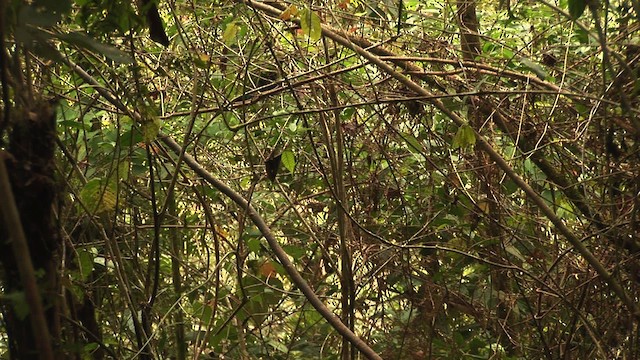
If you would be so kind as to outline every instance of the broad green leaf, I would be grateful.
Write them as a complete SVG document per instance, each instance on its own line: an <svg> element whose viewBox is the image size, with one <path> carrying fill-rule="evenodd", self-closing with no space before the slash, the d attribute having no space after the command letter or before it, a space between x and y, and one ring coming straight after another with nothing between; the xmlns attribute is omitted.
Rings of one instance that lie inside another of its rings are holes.
<svg viewBox="0 0 640 360"><path fill-rule="evenodd" d="M281 163L289 172L293 173L295 168L296 163L295 160L295 156L292 151L287 150L282 153L281 158Z"/></svg>
<svg viewBox="0 0 640 360"><path fill-rule="evenodd" d="M574 20L577 20L584 12L586 8L586 0L568 0L569 13Z"/></svg>
<svg viewBox="0 0 640 360"><path fill-rule="evenodd" d="M121 160L118 165L118 175L119 179L125 181L127 180L129 176L130 162L127 160Z"/></svg>
<svg viewBox="0 0 640 360"><path fill-rule="evenodd" d="M257 325L260 325L267 317L271 311L271 308L279 302L283 296L281 291L275 291L271 288L279 289L283 289L283 285L281 281L276 278L270 278L268 281L268 285L262 280L255 277L247 276L242 279L242 283L245 295L250 299L243 309L254 320Z"/></svg>
<svg viewBox="0 0 640 360"><path fill-rule="evenodd" d="M356 110L355 111L355 107L348 107L343 110L342 111L340 115L341 120L346 121L346 120L350 120L353 116Z"/></svg>
<svg viewBox="0 0 640 360"><path fill-rule="evenodd" d="M523 262L525 262L526 261L524 257L518 249L513 245L510 244L505 246L505 250L510 254L517 258L519 260Z"/></svg>
<svg viewBox="0 0 640 360"><path fill-rule="evenodd" d="M289 351L288 347L279 340L274 339L270 339L267 343L273 348L277 351L278 351L284 354L287 354Z"/></svg>
<svg viewBox="0 0 640 360"><path fill-rule="evenodd" d="M539 78L545 80L548 76L548 74L541 65L527 58L522 57L520 61L524 66L536 74Z"/></svg>
<svg viewBox="0 0 640 360"><path fill-rule="evenodd" d="M410 151L415 154L417 153L420 154L423 152L423 147L419 140L414 137L413 135L409 134L404 134L403 136L407 143L409 151Z"/></svg>
<svg viewBox="0 0 640 360"><path fill-rule="evenodd" d="M261 250L261 242L259 238L251 238L246 241L246 242L248 249L253 253L259 253Z"/></svg>
<svg viewBox="0 0 640 360"><path fill-rule="evenodd" d="M299 260L303 256L305 255L307 251L306 252L307 249L303 247L295 245L284 245L283 247L286 253L291 256L294 260Z"/></svg>
<svg viewBox="0 0 640 360"><path fill-rule="evenodd" d="M94 256L92 252L87 249L83 249L78 251L78 255L77 260L80 272L83 280L87 279L93 270L94 264Z"/></svg>
<svg viewBox="0 0 640 360"><path fill-rule="evenodd" d="M99 348L99 344L94 342L86 344L83 348L84 352L88 354L93 352L94 351Z"/></svg>
<svg viewBox="0 0 640 360"><path fill-rule="evenodd" d="M235 22L230 22L226 27L223 33L222 38L223 42L228 46L230 46L234 44L236 40L238 32L239 27L238 26Z"/></svg>
<svg viewBox="0 0 640 360"><path fill-rule="evenodd" d="M162 123L160 119L154 118L155 119L146 121L141 125L141 129L145 143L149 143L155 140L158 134L161 127L162 127Z"/></svg>
<svg viewBox="0 0 640 360"><path fill-rule="evenodd" d="M18 319L23 320L29 315L30 311L24 292L12 292L7 294L3 295L3 300L10 303Z"/></svg>
<svg viewBox="0 0 640 360"><path fill-rule="evenodd" d="M452 147L455 149L464 148L475 145L476 141L475 134L473 130L468 124L463 124L465 125L460 126L453 140Z"/></svg>
<svg viewBox="0 0 640 360"><path fill-rule="evenodd" d="M67 34L55 34L59 39L72 45L73 45L95 51L97 53L101 54L115 62L126 64L133 63L133 59L126 53L114 47L100 42L86 35L79 32L72 32Z"/></svg>
<svg viewBox="0 0 640 360"><path fill-rule="evenodd" d="M562 199L558 201L556 213L559 218L564 219L573 219L575 218L574 213L575 215L575 211L572 206L569 202Z"/></svg>
<svg viewBox="0 0 640 360"><path fill-rule="evenodd" d="M60 125L64 127L85 130L90 130L91 126L90 125L79 122L76 120L64 120L57 123Z"/></svg>
<svg viewBox="0 0 640 360"><path fill-rule="evenodd" d="M302 31L306 35L314 42L319 40L321 36L322 32L321 24L319 16L314 12L308 9L305 9L300 12L300 23Z"/></svg>
<svg viewBox="0 0 640 360"><path fill-rule="evenodd" d="M117 186L115 182L109 182L105 187L103 180L99 178L94 178L88 182L80 192L80 199L90 212L100 213L114 209L116 205L117 193Z"/></svg>

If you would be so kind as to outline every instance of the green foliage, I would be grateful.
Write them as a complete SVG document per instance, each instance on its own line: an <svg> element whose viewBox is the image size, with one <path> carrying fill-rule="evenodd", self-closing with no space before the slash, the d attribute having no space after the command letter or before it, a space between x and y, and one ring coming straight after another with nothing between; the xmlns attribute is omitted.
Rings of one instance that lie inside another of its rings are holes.
<svg viewBox="0 0 640 360"><path fill-rule="evenodd" d="M295 157L292 151L285 150L281 155L281 162L284 167L290 172L293 173L296 165Z"/></svg>
<svg viewBox="0 0 640 360"><path fill-rule="evenodd" d="M58 217L66 248L61 291L76 308L85 302L92 304L103 343L121 359L139 351L141 337L154 358L176 358L184 345L187 358L215 353L228 358L339 359L343 340L303 296L252 221L259 214L305 280L333 313L343 318L353 314L354 330L385 359L461 358L565 358L615 358L617 354L638 355L627 329L629 313L588 261L578 255L561 232L500 166L476 145L481 136L539 196L561 222L585 244L631 295L635 287L636 258L626 247L636 242L636 174L637 50L633 44L639 32L623 3L610 3L606 19L586 11L586 1L560 2L573 19L542 3L476 4L481 53L472 64L462 58L460 20L455 2L350 0L319 4L292 2L278 14L248 3L157 3L173 43L165 49L150 41L135 3L100 0L70 2L41 1L10 5L11 55L11 81L32 81L10 92L26 98L39 91L60 98L57 117L61 154L54 165L64 190ZM74 328L63 331L70 338L69 359L99 351L93 338ZM335 28L338 34L391 66L392 74L322 32L322 23ZM235 204L204 172L241 194L257 212ZM435 96L420 96L398 80L406 76ZM72 61L99 84L89 83L61 60ZM7 294L9 304L25 305L19 294ZM182 155L166 143L167 136L185 149ZM86 325L77 312L67 311L76 323ZM446 115L450 111L464 120L462 126ZM607 27L601 35L595 22Z"/></svg>
<svg viewBox="0 0 640 360"><path fill-rule="evenodd" d="M461 148L474 147L476 140L475 134L473 130L470 126L465 124L465 125L459 127L453 139L452 148L457 149Z"/></svg>
<svg viewBox="0 0 640 360"><path fill-rule="evenodd" d="M321 22L320 18L317 13L309 9L304 9L299 12L300 22L301 28L304 34L308 36L311 41L314 42L318 41L322 35Z"/></svg>
<svg viewBox="0 0 640 360"><path fill-rule="evenodd" d="M238 34L239 26L234 22L230 22L226 27L223 33L222 38L224 42L227 46L230 46L234 44L236 40Z"/></svg>
<svg viewBox="0 0 640 360"><path fill-rule="evenodd" d="M585 10L587 5L587 1L583 0L568 0L569 13L574 20L576 20L580 17L581 17Z"/></svg>
<svg viewBox="0 0 640 360"><path fill-rule="evenodd" d="M24 292L12 292L14 293L4 294L2 297L3 301L6 301L12 308L16 315L21 320L25 320L30 313L30 309Z"/></svg>
<svg viewBox="0 0 640 360"><path fill-rule="evenodd" d="M159 133L162 126L161 120L157 118L154 118L149 120L145 121L141 124L142 139L146 144L150 143L155 140Z"/></svg>
<svg viewBox="0 0 640 360"><path fill-rule="evenodd" d="M117 63L130 64L134 62L129 55L122 51L114 47L103 44L79 32L71 32L66 34L60 34L56 35L57 38L69 44L70 45L91 50L112 60Z"/></svg>
<svg viewBox="0 0 640 360"><path fill-rule="evenodd" d="M117 183L110 181L106 181L100 178L94 178L87 182L80 192L80 201L90 212L98 214L101 213L114 210L117 204Z"/></svg>

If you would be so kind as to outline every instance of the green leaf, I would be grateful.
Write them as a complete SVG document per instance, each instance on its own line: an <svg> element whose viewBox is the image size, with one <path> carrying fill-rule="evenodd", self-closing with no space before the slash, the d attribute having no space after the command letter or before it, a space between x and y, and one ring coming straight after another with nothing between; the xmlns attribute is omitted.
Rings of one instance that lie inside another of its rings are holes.
<svg viewBox="0 0 640 360"><path fill-rule="evenodd" d="M78 255L77 260L80 272L83 280L87 280L87 279L93 270L94 264L94 254L87 249L85 249L78 251Z"/></svg>
<svg viewBox="0 0 640 360"><path fill-rule="evenodd" d="M255 277L246 276L242 279L242 283L245 295L250 299L243 309L255 322L258 325L262 323L270 313L273 306L276 306L283 296L281 291L275 291L270 288L279 289L283 289L283 285L281 281L276 278L272 278L268 280L269 286L262 280Z"/></svg>
<svg viewBox="0 0 640 360"><path fill-rule="evenodd" d="M281 156L281 163L289 172L293 173L296 165L295 156L291 151L287 150L283 152Z"/></svg>
<svg viewBox="0 0 640 360"><path fill-rule="evenodd" d="M526 261L524 257L520 251L513 245L506 245L505 248L506 251L510 254L517 258L519 260L523 262L525 262Z"/></svg>
<svg viewBox="0 0 640 360"><path fill-rule="evenodd" d="M453 140L452 147L455 149L464 148L475 145L476 141L475 134L473 130L468 124L463 124L465 125L460 126Z"/></svg>
<svg viewBox="0 0 640 360"><path fill-rule="evenodd" d="M422 145L419 140L414 137L414 136L410 134L406 134L404 135L403 136L405 140L406 140L409 151L410 151L415 154L419 154L423 153L424 150Z"/></svg>
<svg viewBox="0 0 640 360"><path fill-rule="evenodd" d="M29 315L30 311L24 292L12 292L4 295L2 300L6 301L8 300L11 304L15 313L19 320L23 320Z"/></svg>
<svg viewBox="0 0 640 360"><path fill-rule="evenodd" d="M126 160L121 160L118 165L118 176L120 180L126 181L129 178L130 161Z"/></svg>
<svg viewBox="0 0 640 360"><path fill-rule="evenodd" d="M93 342L85 345L84 345L83 349L86 354L90 353L99 348L99 344Z"/></svg>
<svg viewBox="0 0 640 360"><path fill-rule="evenodd" d="M586 8L586 1L584 0L568 0L568 2L569 12L572 18L572 19L577 20L584 12Z"/></svg>
<svg viewBox="0 0 640 360"><path fill-rule="evenodd" d="M223 33L222 37L223 43L224 41L225 45L230 46L234 44L236 40L238 32L239 27L238 26L235 22L230 22L226 27Z"/></svg>
<svg viewBox="0 0 640 360"><path fill-rule="evenodd" d="M76 120L64 120L57 123L60 125L67 128L71 128L83 130L87 130L87 131L91 129L90 125L79 122Z"/></svg>
<svg viewBox="0 0 640 360"><path fill-rule="evenodd" d="M99 178L94 178L87 183L80 192L80 199L91 212L100 213L114 209L116 205L117 193L117 184L114 182L109 182L106 187L103 184L103 180Z"/></svg>
<svg viewBox="0 0 640 360"><path fill-rule="evenodd" d="M298 260L302 258L306 253L306 248L296 245L284 245L283 248L287 254L293 258L294 260Z"/></svg>
<svg viewBox="0 0 640 360"><path fill-rule="evenodd" d="M527 58L522 57L520 61L524 66L536 74L539 78L543 80L547 78L548 74L541 65Z"/></svg>
<svg viewBox="0 0 640 360"><path fill-rule="evenodd" d="M156 139L156 138L162 125L161 119L155 118L152 120L146 121L141 125L141 129L145 143L149 143Z"/></svg>
<svg viewBox="0 0 640 360"><path fill-rule="evenodd" d="M300 23L302 31L306 35L314 42L318 41L322 35L322 31L320 19L318 15L314 12L308 9L305 9L300 12Z"/></svg>
<svg viewBox="0 0 640 360"><path fill-rule="evenodd" d="M260 238L251 238L246 241L246 242L248 249L253 253L259 253L261 250L261 243Z"/></svg>
<svg viewBox="0 0 640 360"><path fill-rule="evenodd" d="M69 44L94 51L118 63L127 64L133 63L133 59L126 53L110 45L104 44L80 32L72 32L67 34L53 34L59 39Z"/></svg>

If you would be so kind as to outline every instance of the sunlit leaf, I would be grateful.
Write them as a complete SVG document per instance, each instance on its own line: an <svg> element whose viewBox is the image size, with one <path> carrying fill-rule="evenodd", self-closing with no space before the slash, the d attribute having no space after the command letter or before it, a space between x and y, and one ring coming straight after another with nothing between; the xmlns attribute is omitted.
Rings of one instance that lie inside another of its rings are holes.
<svg viewBox="0 0 640 360"><path fill-rule="evenodd" d="M204 69L208 68L210 61L210 56L207 54L201 53L199 53L194 56L194 61L195 65L199 68Z"/></svg>
<svg viewBox="0 0 640 360"><path fill-rule="evenodd" d="M465 125L460 126L456 134L453 139L452 147L455 149L462 148L471 147L476 144L476 139L475 134L472 128L467 124L463 124Z"/></svg>
<svg viewBox="0 0 640 360"><path fill-rule="evenodd" d="M105 186L103 179L95 178L87 182L87 183L80 192L80 199L84 205L88 208L89 211L94 212L98 214L107 211L113 210L117 203L117 184L114 182L108 182Z"/></svg>
<svg viewBox="0 0 640 360"><path fill-rule="evenodd" d="M298 13L298 9L296 5L293 4L291 5L281 13L280 18L281 20L285 20L285 21L289 20L293 17L295 17Z"/></svg>
<svg viewBox="0 0 640 360"><path fill-rule="evenodd" d="M290 172L293 173L296 165L294 153L288 150L282 153L281 158L281 162L284 167Z"/></svg>
<svg viewBox="0 0 640 360"><path fill-rule="evenodd" d="M230 46L234 44L236 40L239 28L237 24L234 22L228 23L223 33L222 38L223 42L228 46Z"/></svg>
<svg viewBox="0 0 640 360"><path fill-rule="evenodd" d="M319 40L322 34L321 22L319 16L314 12L308 9L305 9L300 12L300 23L302 31L306 35L314 42Z"/></svg>
<svg viewBox="0 0 640 360"><path fill-rule="evenodd" d="M144 122L141 126L141 130L143 135L143 140L145 143L149 143L155 140L162 126L161 120L157 118L152 119L154 120L149 120Z"/></svg>

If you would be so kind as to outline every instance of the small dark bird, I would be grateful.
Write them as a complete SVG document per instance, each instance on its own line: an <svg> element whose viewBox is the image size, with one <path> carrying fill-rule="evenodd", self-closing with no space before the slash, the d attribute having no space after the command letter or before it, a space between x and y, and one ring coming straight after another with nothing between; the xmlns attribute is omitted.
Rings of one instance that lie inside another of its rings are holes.
<svg viewBox="0 0 640 360"><path fill-rule="evenodd" d="M170 44L169 39L165 32L164 25L159 13L157 5L157 0L138 0L140 13L145 15L149 29L150 38L154 41L166 47Z"/></svg>
<svg viewBox="0 0 640 360"><path fill-rule="evenodd" d="M265 160L265 169L267 176L268 179L273 182L275 181L280 165L281 161L281 158L282 154L280 153L276 155L272 155L269 159Z"/></svg>

